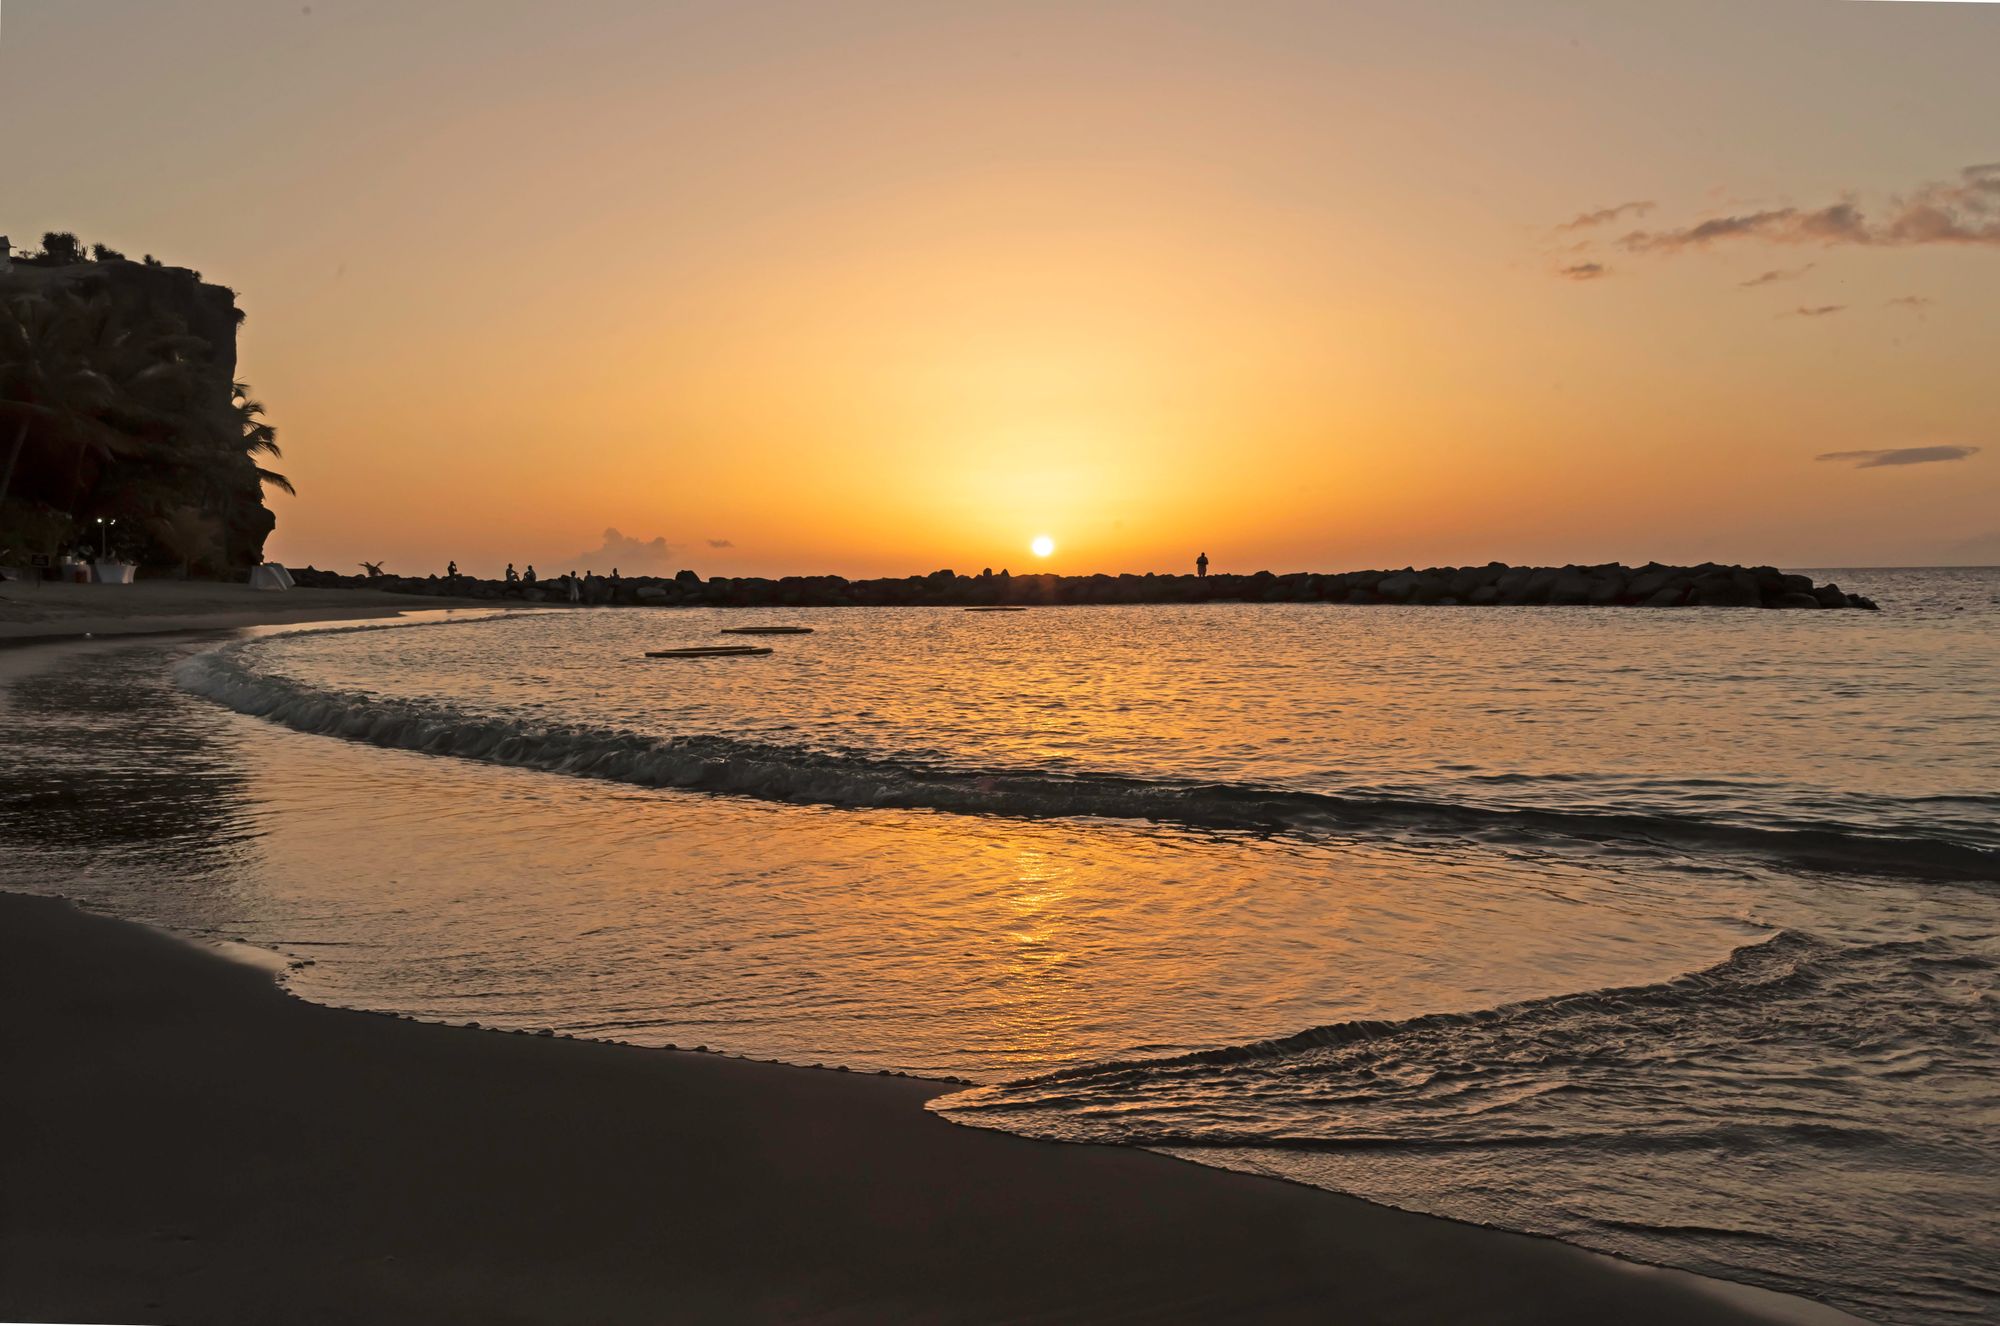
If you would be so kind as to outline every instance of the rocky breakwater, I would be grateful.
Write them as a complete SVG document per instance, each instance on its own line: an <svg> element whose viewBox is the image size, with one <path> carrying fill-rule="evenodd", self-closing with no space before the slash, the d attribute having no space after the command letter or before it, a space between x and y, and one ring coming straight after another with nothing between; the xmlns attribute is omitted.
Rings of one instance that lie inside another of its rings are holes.
<svg viewBox="0 0 2000 1326"><path fill-rule="evenodd" d="M1636 568L1617 563L1555 567L1516 567L1496 562L1478 567L1348 573L1330 578L1344 586L1346 602L1489 606L1534 606L1739 607L1807 610L1849 608L1875 610L1878 605L1864 596L1847 593L1834 584L1816 585L1810 577L1767 566L1751 567L1706 563L1695 566L1669 566L1654 562Z"/></svg>
<svg viewBox="0 0 2000 1326"><path fill-rule="evenodd" d="M714 577L704 580L690 570L671 577L584 577L578 590L584 605L768 607L855 606L1028 606L1242 601L1485 607L1584 607L1826 609L1877 609L1871 599L1771 567L1597 564L1523 568L1496 562L1480 566L1322 573L1181 575L1141 574L1070 576L983 571L975 576L943 570L920 576L853 581L838 576ZM430 596L566 605L568 587L558 580L528 586L471 578L344 575L308 567L292 573L306 587L361 587Z"/></svg>

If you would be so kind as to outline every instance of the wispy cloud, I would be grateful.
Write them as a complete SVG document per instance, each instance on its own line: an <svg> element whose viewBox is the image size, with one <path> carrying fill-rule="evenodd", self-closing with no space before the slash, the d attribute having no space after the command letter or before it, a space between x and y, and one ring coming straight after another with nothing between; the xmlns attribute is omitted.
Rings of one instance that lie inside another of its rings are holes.
<svg viewBox="0 0 2000 1326"><path fill-rule="evenodd" d="M1591 228L1612 222L1625 215L1642 216L1655 208L1656 204L1651 201L1633 201L1580 214L1571 220L1556 227L1560 232Z"/></svg>
<svg viewBox="0 0 2000 1326"><path fill-rule="evenodd" d="M1844 451L1819 454L1815 459L1824 462L1853 462L1856 468L1878 468L1964 460L1979 453L1982 448L1975 446L1940 445L1932 446Z"/></svg>
<svg viewBox="0 0 2000 1326"><path fill-rule="evenodd" d="M1796 268L1769 270L1753 278L1739 283L1741 288L1753 288L1797 279L1812 270L1817 264L1808 263Z"/></svg>
<svg viewBox="0 0 2000 1326"><path fill-rule="evenodd" d="M1752 238L1781 243L1826 242L1869 243L1866 221L1852 203L1841 203L1808 212L1789 207L1709 219L1684 228L1660 232L1634 231L1621 238L1619 244L1634 252L1673 252L1702 248L1719 241Z"/></svg>
<svg viewBox="0 0 2000 1326"><path fill-rule="evenodd" d="M1778 316L1794 316L1810 318L1819 318L1838 314L1848 307L1844 305L1824 305L1822 306L1801 306L1787 314L1782 314Z"/></svg>
<svg viewBox="0 0 2000 1326"><path fill-rule="evenodd" d="M1886 305L1892 307L1905 307L1915 310L1922 310L1936 302L1930 297L1911 295L1906 295L1892 298L1886 301Z"/></svg>
<svg viewBox="0 0 2000 1326"><path fill-rule="evenodd" d="M1567 279L1579 281L1595 280L1607 276L1610 270L1606 265L1596 262L1585 262L1560 268L1557 274Z"/></svg>
<svg viewBox="0 0 2000 1326"><path fill-rule="evenodd" d="M733 541L726 539L716 539L712 538L706 540L707 546L712 549L729 549L734 547Z"/></svg>
<svg viewBox="0 0 2000 1326"><path fill-rule="evenodd" d="M1706 219L1684 227L1658 231L1632 231L1618 241L1627 251L1669 253L1705 248L1721 242L1752 241L1781 244L1845 244L1891 246L1952 244L2000 246L2000 162L1967 166L1952 180L1922 184L1907 193L1891 197L1873 220L1853 198L1815 208L1781 207Z"/></svg>

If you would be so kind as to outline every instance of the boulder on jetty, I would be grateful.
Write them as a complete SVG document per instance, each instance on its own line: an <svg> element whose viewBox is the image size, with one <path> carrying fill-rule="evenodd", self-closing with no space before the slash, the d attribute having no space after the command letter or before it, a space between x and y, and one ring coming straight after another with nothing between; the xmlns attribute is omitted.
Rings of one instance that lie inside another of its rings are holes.
<svg viewBox="0 0 2000 1326"><path fill-rule="evenodd" d="M1852 609L1876 610L1871 599L1768 566L1617 564L1517 567L1495 562L1483 566L1318 573L1177 575L1139 574L1068 576L984 572L973 577L946 570L902 578L850 580L837 576L713 577L705 581L688 569L666 577L588 578L584 598L589 604L766 608L826 606L950 606L983 608L1075 604L1174 604L1236 601L1491 607ZM300 587L361 587L420 595L565 604L561 595L477 578L345 575L308 567L292 572Z"/></svg>

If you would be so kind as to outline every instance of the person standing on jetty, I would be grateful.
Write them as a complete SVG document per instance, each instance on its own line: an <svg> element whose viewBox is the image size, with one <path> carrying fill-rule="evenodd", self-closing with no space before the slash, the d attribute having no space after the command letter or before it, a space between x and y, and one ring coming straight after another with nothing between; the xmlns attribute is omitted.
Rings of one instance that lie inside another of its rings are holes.
<svg viewBox="0 0 2000 1326"><path fill-rule="evenodd" d="M1197 572L1197 578L1206 578L1209 562L1208 556L1205 551L1198 555L1196 562Z"/></svg>

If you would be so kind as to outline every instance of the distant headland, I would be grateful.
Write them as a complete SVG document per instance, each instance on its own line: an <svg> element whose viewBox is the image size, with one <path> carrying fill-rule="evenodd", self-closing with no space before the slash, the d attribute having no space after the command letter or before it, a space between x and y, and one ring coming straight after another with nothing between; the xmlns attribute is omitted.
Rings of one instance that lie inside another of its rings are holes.
<svg viewBox="0 0 2000 1326"><path fill-rule="evenodd" d="M415 594L558 604L735 607L936 606L1046 606L1076 604L1179 604L1215 602L1311 602L1355 605L1677 607L1738 607L1784 609L1877 609L1871 599L1768 566L1619 564L1520 567L1494 562L1483 566L1320 573L1019 575L988 570L969 576L946 569L919 576L850 580L839 576L701 577L689 569L667 577L581 576L573 598L567 577L525 584L463 576L349 575L307 567L292 572L300 587L365 588Z"/></svg>

